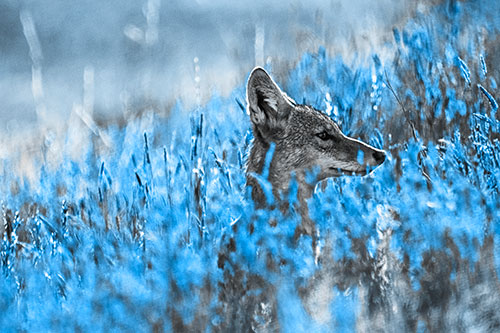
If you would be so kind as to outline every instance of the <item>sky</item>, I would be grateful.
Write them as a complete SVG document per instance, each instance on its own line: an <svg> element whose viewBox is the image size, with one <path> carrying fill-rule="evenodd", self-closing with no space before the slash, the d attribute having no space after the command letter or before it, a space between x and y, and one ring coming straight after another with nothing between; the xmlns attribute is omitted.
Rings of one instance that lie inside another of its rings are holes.
<svg viewBox="0 0 500 333"><path fill-rule="evenodd" d="M226 96L234 87L242 84L246 76L255 65L270 65L278 81L306 51L315 52L319 46L325 46L330 54L338 54L346 58L381 51L385 42L392 38L392 27L403 24L415 10L424 10L422 5L416 7L411 1L340 1L299 0L287 2L258 0L250 3L225 0L171 1L152 0L136 1L131 0L109 1L87 0L70 2L58 0L48 2L4 0L0 5L0 97L3 102L0 108L0 129L5 133L21 128L28 128L43 123L65 122L76 107L81 106L91 115L111 119L123 115L124 110L143 105L155 105L158 110L167 110L179 99L189 107L205 101L216 92Z"/></svg>

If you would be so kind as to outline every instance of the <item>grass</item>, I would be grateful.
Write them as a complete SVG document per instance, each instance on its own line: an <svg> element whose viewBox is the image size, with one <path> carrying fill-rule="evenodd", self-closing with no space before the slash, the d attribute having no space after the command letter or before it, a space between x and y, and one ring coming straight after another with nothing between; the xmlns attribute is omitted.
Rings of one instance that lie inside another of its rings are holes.
<svg viewBox="0 0 500 333"><path fill-rule="evenodd" d="M322 183L310 201L310 213L321 233L322 256L316 265L308 237L293 241L297 218L279 216L278 212L255 211L245 186L244 164L251 140L248 116L245 112L243 82L227 99L215 96L206 104L188 113L177 103L167 120L150 111L120 127L112 126L100 130L112 143L105 149L99 131L88 132L75 154L70 128L67 141L60 150L62 163L51 161L49 144L38 161L38 176L30 182L17 172L15 157L2 159L2 201L0 305L0 323L3 331L121 331L144 330L163 331L332 330L464 330L494 331L500 327L497 305L500 300L498 187L500 154L497 91L498 74L492 51L499 27L483 18L474 4L453 2L433 8L432 15L417 17L400 31L394 29L394 58L382 61L376 54L366 63L349 65L322 50L304 56L281 85L293 98L325 111L338 122L344 132L390 152L387 161L368 177L344 177ZM484 39L465 39L480 30ZM267 222L274 216L280 221L275 228Z"/></svg>

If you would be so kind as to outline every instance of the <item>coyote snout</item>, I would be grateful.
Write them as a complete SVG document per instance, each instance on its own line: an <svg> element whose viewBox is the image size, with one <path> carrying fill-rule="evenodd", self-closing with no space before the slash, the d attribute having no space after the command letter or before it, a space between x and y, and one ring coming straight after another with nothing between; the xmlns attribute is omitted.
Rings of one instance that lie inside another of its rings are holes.
<svg viewBox="0 0 500 333"><path fill-rule="evenodd" d="M284 93L271 78L264 69L257 67L251 72L247 86L247 95L248 111L252 124L254 139L247 165L247 184L252 186L252 197L259 207L265 206L265 198L257 182L251 174L262 174L266 155L272 143L274 146L274 152L268 172L268 180L272 185L275 198L279 201L280 193L286 193L293 174L299 186L298 198L301 206L301 213L307 212L304 201L311 195L316 183L326 178L344 175L365 175L384 162L385 158L385 152L358 140L348 137L342 133L337 124L325 114L307 105L299 105Z"/></svg>

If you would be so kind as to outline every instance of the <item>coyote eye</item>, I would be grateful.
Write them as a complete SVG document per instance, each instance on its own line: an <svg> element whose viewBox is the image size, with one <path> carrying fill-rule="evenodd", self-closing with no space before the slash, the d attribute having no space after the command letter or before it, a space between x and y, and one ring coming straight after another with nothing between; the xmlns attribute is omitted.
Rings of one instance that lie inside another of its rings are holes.
<svg viewBox="0 0 500 333"><path fill-rule="evenodd" d="M326 141L332 138L332 136L328 133L325 131L322 132L315 135L317 136L317 137L324 141Z"/></svg>
<svg viewBox="0 0 500 333"><path fill-rule="evenodd" d="M340 141L338 136L334 135L331 134L326 131L324 131L317 134L315 135L323 141L332 141L333 143L337 143Z"/></svg>

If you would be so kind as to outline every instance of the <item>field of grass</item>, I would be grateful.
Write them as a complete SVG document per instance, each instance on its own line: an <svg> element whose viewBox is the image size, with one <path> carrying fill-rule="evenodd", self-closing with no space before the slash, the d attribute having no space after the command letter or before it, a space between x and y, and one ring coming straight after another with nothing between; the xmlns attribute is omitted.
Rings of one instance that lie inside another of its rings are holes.
<svg viewBox="0 0 500 333"><path fill-rule="evenodd" d="M308 208L320 232L321 257L315 264L310 238L292 239L300 218L279 216L279 212L256 211L245 187L245 159L252 137L245 105L244 81L226 98L215 96L206 104L187 112L179 102L166 118L147 110L122 126L112 125L94 131L69 128L66 141L59 146L60 162L49 161L50 142L37 159L36 178L27 180L18 170L17 154L0 161L1 219L0 328L4 331L288 331L498 331L500 327L500 221L499 205L500 155L497 83L500 79L498 48L500 22L492 18L499 8L493 1L466 3L450 1L416 17L402 29L394 29L394 40L387 46L395 55L384 62L375 53L370 59L349 64L322 49L306 55L289 71L287 82L277 82L294 99L327 112L345 132L389 152L385 163L368 176L331 179L318 186ZM269 225L270 218L277 218L277 226Z"/></svg>

